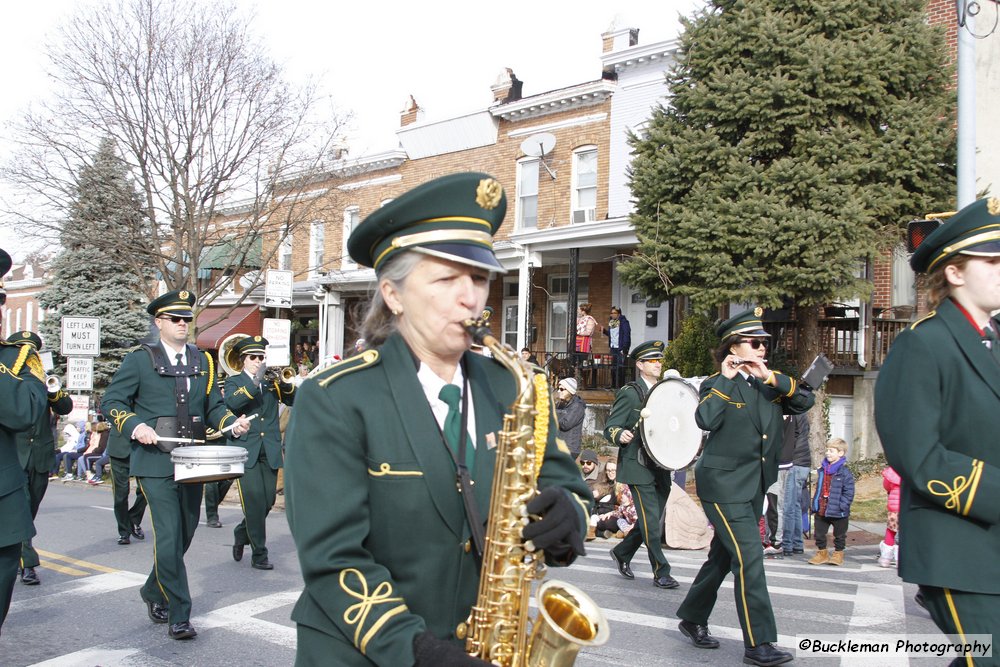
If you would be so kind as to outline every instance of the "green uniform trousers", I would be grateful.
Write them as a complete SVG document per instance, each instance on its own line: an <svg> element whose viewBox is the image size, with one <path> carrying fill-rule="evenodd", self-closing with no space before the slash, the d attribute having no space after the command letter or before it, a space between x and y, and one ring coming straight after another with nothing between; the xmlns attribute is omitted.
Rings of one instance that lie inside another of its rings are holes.
<svg viewBox="0 0 1000 667"><path fill-rule="evenodd" d="M228 479L216 481L208 482L204 484L204 488L206 517L206 521L219 520L218 508L222 501L226 496L233 483L234 479Z"/></svg>
<svg viewBox="0 0 1000 667"><path fill-rule="evenodd" d="M236 482L244 518L234 529L235 545L250 545L252 549L252 563L260 563L268 559L268 551L266 544L266 519L276 500L277 471L268 464L265 451L261 448L258 462L251 468L247 469L242 477Z"/></svg>
<svg viewBox="0 0 1000 667"><path fill-rule="evenodd" d="M192 603L183 557L190 545L197 527L203 490L200 483L178 483L171 477L137 477L136 480L148 503L154 543L154 564L148 579L140 590L141 597L147 601L169 605L169 623L174 624L190 620Z"/></svg>
<svg viewBox="0 0 1000 667"><path fill-rule="evenodd" d="M929 586L921 586L929 613L940 630L962 642L969 641L965 638L970 635L993 635L996 639L1000 621L1000 595L986 594ZM956 660L951 664L972 667L996 666L1000 665L1000 652L994 644L991 657L975 658L968 656Z"/></svg>
<svg viewBox="0 0 1000 667"><path fill-rule="evenodd" d="M745 646L750 647L777 640L776 626L765 577L759 522L763 505L763 497L759 494L750 502L726 504L703 502L702 507L714 528L714 534L707 559L697 575L684 601L676 613L679 619L706 626L718 596L718 590L730 571L734 577L735 604L743 633Z"/></svg>
<svg viewBox="0 0 1000 667"><path fill-rule="evenodd" d="M22 548L20 543L0 547L0 628L1 628L8 612L10 605L16 580L18 575L18 561Z"/></svg>
<svg viewBox="0 0 1000 667"><path fill-rule="evenodd" d="M49 481L49 473L32 470L25 472L27 478L25 488L29 503L32 520L36 517L42 500L46 492ZM30 538L22 543L20 563L21 568L39 567L39 557L32 545L32 541Z"/></svg>
<svg viewBox="0 0 1000 667"><path fill-rule="evenodd" d="M130 488L130 462L128 458L122 458L110 456L111 479L113 494L113 508L119 535L124 536L130 535L133 526L140 526L147 506L146 498L137 483L135 501L130 509L128 503Z"/></svg>
<svg viewBox="0 0 1000 667"><path fill-rule="evenodd" d="M645 484L629 484L637 515L636 525L613 550L617 558L623 562L629 563L641 544L645 543L654 578L670 575L670 566L662 551L663 512L671 489L669 475L656 475L653 483Z"/></svg>

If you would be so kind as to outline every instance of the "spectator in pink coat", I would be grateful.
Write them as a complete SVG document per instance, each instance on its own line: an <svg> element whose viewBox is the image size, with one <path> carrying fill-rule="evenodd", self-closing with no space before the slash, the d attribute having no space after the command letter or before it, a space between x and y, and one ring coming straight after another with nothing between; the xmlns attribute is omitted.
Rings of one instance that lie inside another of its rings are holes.
<svg viewBox="0 0 1000 667"><path fill-rule="evenodd" d="M888 466L883 470L883 487L888 492L887 503L887 524L884 539L880 544L880 554L878 558L878 564L882 567L894 567L897 563L898 546L896 545L898 528L898 515L900 503L900 488L901 480L899 475L892 467Z"/></svg>

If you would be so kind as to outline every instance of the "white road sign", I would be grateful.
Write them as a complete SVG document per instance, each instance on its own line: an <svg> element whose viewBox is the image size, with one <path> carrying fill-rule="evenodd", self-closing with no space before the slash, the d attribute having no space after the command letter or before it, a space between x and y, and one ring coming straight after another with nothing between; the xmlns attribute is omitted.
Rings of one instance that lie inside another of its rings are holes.
<svg viewBox="0 0 1000 667"><path fill-rule="evenodd" d="M94 361L93 357L67 357L67 367L66 390L93 390L93 379Z"/></svg>
<svg viewBox="0 0 1000 667"><path fill-rule="evenodd" d="M63 316L61 320L61 354L66 357L73 356L100 356L100 317L79 317Z"/></svg>
<svg viewBox="0 0 1000 667"><path fill-rule="evenodd" d="M283 319L264 318L262 328L262 336L268 340L268 346L266 350L266 366L271 367L286 367L290 365L290 347L291 321Z"/></svg>
<svg viewBox="0 0 1000 667"><path fill-rule="evenodd" d="M293 283L293 272L290 270L268 270L266 275L265 296L265 306L272 307L291 307L292 303Z"/></svg>

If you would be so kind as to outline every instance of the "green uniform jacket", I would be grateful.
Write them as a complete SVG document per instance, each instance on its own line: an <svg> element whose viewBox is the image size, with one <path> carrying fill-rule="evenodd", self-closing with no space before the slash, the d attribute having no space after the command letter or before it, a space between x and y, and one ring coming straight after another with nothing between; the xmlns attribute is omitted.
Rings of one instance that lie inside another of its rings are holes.
<svg viewBox="0 0 1000 667"><path fill-rule="evenodd" d="M0 518L0 547L18 544L35 536L25 485L24 469L19 460L15 434L31 429L47 411L46 389L41 379L43 373L41 364L30 345L15 345L0 341Z"/></svg>
<svg viewBox="0 0 1000 667"><path fill-rule="evenodd" d="M654 483L657 476L671 476L671 471L659 468L650 461L648 467L640 462L638 457L643 445L643 433L637 426L644 400L634 384L630 383L618 390L604 429L604 436L611 443L619 446L617 481L628 484L638 485ZM627 444L621 444L621 435L627 431L633 431L635 437ZM645 387L647 395L651 388L647 384ZM641 377L635 382L645 382Z"/></svg>
<svg viewBox="0 0 1000 667"><path fill-rule="evenodd" d="M282 441L278 416L278 406L280 402L291 407L294 401L294 385L274 381L269 384L261 383L260 387L255 385L252 379L245 371L228 378L225 383L225 404L233 414L249 416L253 414L258 415L250 424L250 429L248 433L239 438L229 437L228 444L232 446L241 446L248 450L248 459L245 466L248 470L255 466L263 446L269 466L274 470L282 467Z"/></svg>
<svg viewBox="0 0 1000 667"><path fill-rule="evenodd" d="M980 593L1000 594L1000 449L995 435L1000 432L1000 366L983 344L978 332L951 300L944 301L935 312L904 330L895 340L878 377L875 392L875 420L887 460L903 479L900 506L900 536L899 573L906 582ZM995 331L1000 330L1000 321L991 323Z"/></svg>
<svg viewBox="0 0 1000 667"><path fill-rule="evenodd" d="M413 665L413 638L426 628L439 638L453 638L458 623L464 622L476 597L480 570L467 544L469 536L463 502L457 490L455 467L416 375L416 362L403 340L396 333L378 350L370 350L329 368L300 386L286 437L285 486L286 512L299 557L306 588L292 612L292 620L331 636L338 665ZM496 450L491 447L516 396L513 376L495 360L467 352L464 357L475 411L477 449L473 474L475 495L482 519L487 520ZM580 529L585 531L591 502L589 491L565 445L560 443L550 398L549 432L538 487L563 486L579 504Z"/></svg>
<svg viewBox="0 0 1000 667"><path fill-rule="evenodd" d="M48 394L47 409L43 411L32 429L17 433L17 442L18 455L22 468L26 471L33 470L40 473L49 473L54 467L56 448L55 441L50 422L50 414L49 409L56 414L61 416L69 414L73 407L72 399L64 391L60 390L54 394Z"/></svg>
<svg viewBox="0 0 1000 667"><path fill-rule="evenodd" d="M130 440L135 428L142 422L154 428L158 417L173 417L177 415L174 377L159 376L153 365L149 354L143 347L127 354L106 391L102 403L102 408L118 432ZM189 391L189 416L201 416L207 426L220 430L235 418L226 408L215 375L214 364L210 356L200 351L202 372L190 378ZM130 472L135 477L172 477L174 473L171 455L152 445L146 446L132 439L131 443Z"/></svg>
<svg viewBox="0 0 1000 667"><path fill-rule="evenodd" d="M777 480L779 454L781 449L784 423L783 414L800 414L812 407L815 401L814 393L798 388L797 382L789 376L775 372L775 387L757 381L753 387L739 373L731 380L718 373L705 379L700 386L700 401L695 413L696 422L700 428L710 432L702 454L695 466L697 492L700 500L717 503L733 503L750 502Z"/></svg>

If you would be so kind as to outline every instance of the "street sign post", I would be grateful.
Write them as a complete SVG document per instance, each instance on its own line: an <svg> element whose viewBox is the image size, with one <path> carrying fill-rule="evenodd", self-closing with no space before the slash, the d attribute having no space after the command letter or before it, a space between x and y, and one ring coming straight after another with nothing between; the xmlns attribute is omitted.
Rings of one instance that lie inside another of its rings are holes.
<svg viewBox="0 0 1000 667"><path fill-rule="evenodd" d="M283 319L264 318L262 328L262 336L268 340L268 346L265 352L266 356L266 366L271 367L286 367L290 365L290 353L291 321Z"/></svg>
<svg viewBox="0 0 1000 667"><path fill-rule="evenodd" d="M66 390L86 390L88 391L93 389L93 381L94 357L67 357L67 367Z"/></svg>
<svg viewBox="0 0 1000 667"><path fill-rule="evenodd" d="M292 306L293 272L290 270L268 270L266 274L265 297L264 305L268 307L288 308Z"/></svg>

